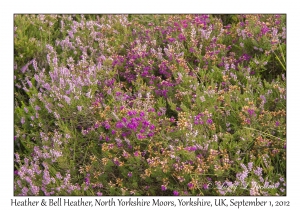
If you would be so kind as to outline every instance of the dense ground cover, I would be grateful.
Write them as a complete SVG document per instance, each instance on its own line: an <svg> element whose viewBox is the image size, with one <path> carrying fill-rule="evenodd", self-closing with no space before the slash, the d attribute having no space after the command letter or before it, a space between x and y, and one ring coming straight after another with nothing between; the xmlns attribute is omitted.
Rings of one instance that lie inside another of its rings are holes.
<svg viewBox="0 0 300 210"><path fill-rule="evenodd" d="M285 15L15 15L14 22L14 166L14 195L286 195L286 24Z"/></svg>

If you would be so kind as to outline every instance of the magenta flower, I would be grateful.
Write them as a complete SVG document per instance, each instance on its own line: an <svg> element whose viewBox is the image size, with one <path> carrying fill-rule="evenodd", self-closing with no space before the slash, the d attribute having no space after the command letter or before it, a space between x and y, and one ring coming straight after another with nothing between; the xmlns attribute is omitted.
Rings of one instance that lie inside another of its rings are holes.
<svg viewBox="0 0 300 210"><path fill-rule="evenodd" d="M188 188L191 188L189 189L193 188L194 185L190 182L187 184Z"/></svg>
<svg viewBox="0 0 300 210"><path fill-rule="evenodd" d="M120 162L118 160L114 160L114 164L118 166L120 165Z"/></svg>
<svg viewBox="0 0 300 210"><path fill-rule="evenodd" d="M207 124L212 124L213 123L212 119L208 118L210 119L207 119Z"/></svg>
<svg viewBox="0 0 300 210"><path fill-rule="evenodd" d="M141 134L137 134L137 138L140 140L145 138L145 136Z"/></svg>
<svg viewBox="0 0 300 210"><path fill-rule="evenodd" d="M132 177L132 172L129 172L128 175L128 177Z"/></svg>
<svg viewBox="0 0 300 210"><path fill-rule="evenodd" d="M191 147L187 147L186 150L191 152L192 151L196 151L197 149L197 147L195 146L189 146Z"/></svg>
<svg viewBox="0 0 300 210"><path fill-rule="evenodd" d="M261 32L263 36L264 35L268 32L270 31L268 27L265 25L261 28Z"/></svg>
<svg viewBox="0 0 300 210"><path fill-rule="evenodd" d="M106 121L104 124L105 129L110 129L110 126L108 122Z"/></svg>
<svg viewBox="0 0 300 210"><path fill-rule="evenodd" d="M178 35L178 39L181 41L185 41L186 40L185 36L181 33Z"/></svg>
<svg viewBox="0 0 300 210"><path fill-rule="evenodd" d="M168 188L164 185L161 185L161 189L162 191L166 191L167 189Z"/></svg>
<svg viewBox="0 0 300 210"><path fill-rule="evenodd" d="M173 190L173 195L175 196L179 196L179 192L175 190L174 192Z"/></svg>
<svg viewBox="0 0 300 210"><path fill-rule="evenodd" d="M252 109L248 109L248 114L251 116L255 116L256 115L254 110Z"/></svg>
<svg viewBox="0 0 300 210"><path fill-rule="evenodd" d="M116 128L120 128L119 129L123 128L123 123L121 122L117 122L116 124Z"/></svg>
<svg viewBox="0 0 300 210"><path fill-rule="evenodd" d="M173 42L177 39L171 37L169 39L168 37L168 41L172 43Z"/></svg>
<svg viewBox="0 0 300 210"><path fill-rule="evenodd" d="M90 184L90 174L87 174L87 175L84 179L87 186L91 185Z"/></svg>
<svg viewBox="0 0 300 210"><path fill-rule="evenodd" d="M155 125L152 124L149 126L150 130L154 130L155 129Z"/></svg>

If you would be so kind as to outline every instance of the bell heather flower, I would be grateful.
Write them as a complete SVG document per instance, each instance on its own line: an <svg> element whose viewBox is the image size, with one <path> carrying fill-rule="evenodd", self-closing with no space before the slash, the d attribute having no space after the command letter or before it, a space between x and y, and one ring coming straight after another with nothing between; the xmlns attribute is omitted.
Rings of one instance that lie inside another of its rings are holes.
<svg viewBox="0 0 300 210"><path fill-rule="evenodd" d="M189 189L192 189L194 187L193 183L189 182L187 185Z"/></svg>
<svg viewBox="0 0 300 210"><path fill-rule="evenodd" d="M174 192L173 190L173 195L175 196L179 196L179 192L175 190Z"/></svg>
<svg viewBox="0 0 300 210"><path fill-rule="evenodd" d="M212 124L213 123L212 119L208 118L210 119L207 119L207 124Z"/></svg>
<svg viewBox="0 0 300 210"><path fill-rule="evenodd" d="M178 35L178 39L181 41L185 41L186 40L185 36L181 33Z"/></svg>

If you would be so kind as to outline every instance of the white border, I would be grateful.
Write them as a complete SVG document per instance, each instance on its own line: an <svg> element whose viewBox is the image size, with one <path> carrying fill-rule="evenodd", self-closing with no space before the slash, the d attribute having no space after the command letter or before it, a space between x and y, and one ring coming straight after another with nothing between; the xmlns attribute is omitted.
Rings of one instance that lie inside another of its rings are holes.
<svg viewBox="0 0 300 210"><path fill-rule="evenodd" d="M10 201L13 197L13 108L13 13L80 13L152 13L204 13L208 14L215 13L278 13L287 13L287 79L287 126L287 155L288 163L287 190L288 196L276 198L272 197L266 197L262 200L289 200L293 209L300 206L298 192L300 188L298 176L300 174L299 167L299 132L299 110L300 106L298 97L300 89L298 86L300 77L299 62L299 17L295 1L261 0L243 1L239 0L231 1L220 0L214 1L187 0L181 1L167 1L157 0L147 1L135 0L127 1L121 0L99 1L70 1L56 0L48 1L30 0L24 1L19 0L17 1L1 1L0 6L1 10L0 27L0 56L1 60L0 71L1 121L1 134L0 159L1 163L0 196L0 203L1 209L15 209L10 206ZM250 199L249 197L225 197L228 199L232 198L239 199L243 198ZM160 200L171 200L171 197L161 197ZM212 200L215 198L209 197L204 197L208 200Z"/></svg>

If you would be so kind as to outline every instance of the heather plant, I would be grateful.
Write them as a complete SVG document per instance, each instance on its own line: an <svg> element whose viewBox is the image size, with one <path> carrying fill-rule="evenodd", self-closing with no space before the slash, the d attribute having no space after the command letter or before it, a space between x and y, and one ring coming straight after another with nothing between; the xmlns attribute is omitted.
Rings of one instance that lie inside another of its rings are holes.
<svg viewBox="0 0 300 210"><path fill-rule="evenodd" d="M14 135L15 172L14 183L15 195L176 195L286 195L286 58L286 36L285 15L190 15L15 15L15 112Z"/></svg>

